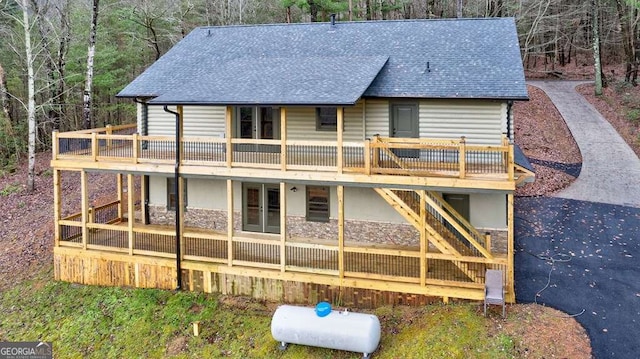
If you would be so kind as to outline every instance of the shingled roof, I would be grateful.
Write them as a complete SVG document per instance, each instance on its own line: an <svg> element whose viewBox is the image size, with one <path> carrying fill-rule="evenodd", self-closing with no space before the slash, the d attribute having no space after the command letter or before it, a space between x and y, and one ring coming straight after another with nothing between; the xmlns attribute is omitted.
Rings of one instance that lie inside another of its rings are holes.
<svg viewBox="0 0 640 359"><path fill-rule="evenodd" d="M120 92L119 97L153 98L149 103L218 105L241 104L298 105L351 105L362 97L409 98L445 98L528 99L514 18L483 18L357 22L286 24L240 26L202 27L194 30Z"/></svg>

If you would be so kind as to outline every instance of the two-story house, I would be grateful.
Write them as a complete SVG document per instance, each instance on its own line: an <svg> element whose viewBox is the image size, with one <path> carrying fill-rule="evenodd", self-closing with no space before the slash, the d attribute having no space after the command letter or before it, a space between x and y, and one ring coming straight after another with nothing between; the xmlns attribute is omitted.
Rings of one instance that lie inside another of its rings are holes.
<svg viewBox="0 0 640 359"><path fill-rule="evenodd" d="M117 95L137 102L137 124L54 134L53 161L56 230L54 254L56 279L89 284L188 289L246 295L292 302L327 300L352 305L376 305L384 303L422 303L432 297L482 299L485 269L503 270L508 300L513 301L513 196L516 186L534 178L529 164L513 143L512 101L528 99L515 24L512 18L467 19L313 23L208 27L196 28ZM92 202L90 175L93 171L113 175L118 185L111 201L105 204ZM66 209L60 183L66 172L81 173L71 178L83 182L78 208Z"/></svg>

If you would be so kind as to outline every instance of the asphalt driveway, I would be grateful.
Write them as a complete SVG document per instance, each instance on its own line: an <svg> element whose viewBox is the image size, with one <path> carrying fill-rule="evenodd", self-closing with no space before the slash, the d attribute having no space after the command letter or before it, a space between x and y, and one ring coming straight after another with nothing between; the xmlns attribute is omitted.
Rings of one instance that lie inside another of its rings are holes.
<svg viewBox="0 0 640 359"><path fill-rule="evenodd" d="M574 88L579 83L568 81L536 81L531 83L547 93L565 120L582 153L583 161L577 180L555 197L515 198L515 285L517 302L526 303L535 302L558 309L574 317L585 327L592 343L593 354L597 359L614 358L640 358L640 160L613 128Z"/></svg>
<svg viewBox="0 0 640 359"><path fill-rule="evenodd" d="M639 358L640 351L640 209L631 207L559 198L516 198L515 221L516 228L515 262L516 300L521 303L537 302L560 310L575 317L586 329L591 340L594 356L598 358Z"/></svg>

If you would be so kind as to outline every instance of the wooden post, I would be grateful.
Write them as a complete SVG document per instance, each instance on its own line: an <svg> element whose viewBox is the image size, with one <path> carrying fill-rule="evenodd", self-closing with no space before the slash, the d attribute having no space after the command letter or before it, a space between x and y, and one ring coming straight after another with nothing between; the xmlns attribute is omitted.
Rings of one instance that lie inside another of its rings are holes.
<svg viewBox="0 0 640 359"><path fill-rule="evenodd" d="M112 145L112 141L111 136L113 132L112 128L113 127L109 124L106 125L106 130L105 132L107 136L106 145L106 149L109 150L111 149Z"/></svg>
<svg viewBox="0 0 640 359"><path fill-rule="evenodd" d="M373 151L373 162L372 166L375 168L379 168L380 158L379 142L380 143L379 135L375 134L373 138L373 142L372 143L374 144Z"/></svg>
<svg viewBox="0 0 640 359"><path fill-rule="evenodd" d="M465 136L461 136L461 138L459 148L459 177L463 180L466 176L466 141Z"/></svg>
<svg viewBox="0 0 640 359"><path fill-rule="evenodd" d="M146 220L148 215L147 212L148 207L146 204L148 200L148 198L146 198L147 190L147 182L145 179L146 175L142 175L141 177L140 175L140 187L141 209L141 214L140 221L145 225L149 224Z"/></svg>
<svg viewBox="0 0 640 359"><path fill-rule="evenodd" d="M232 128L232 106L227 106L225 116L225 125L226 147L226 164L228 168L232 168L232 160L233 156L232 151L232 137L233 133Z"/></svg>
<svg viewBox="0 0 640 359"><path fill-rule="evenodd" d="M287 139L287 123L286 108L281 106L280 111L280 124L281 146L281 167L282 171L286 171L287 163L287 149L286 145Z"/></svg>
<svg viewBox="0 0 640 359"><path fill-rule="evenodd" d="M233 193L233 181L229 179L227 181L227 208L228 212L227 221L227 229L228 251L228 266L232 266L233 258L233 242L234 228Z"/></svg>
<svg viewBox="0 0 640 359"><path fill-rule="evenodd" d="M426 226L426 202L425 198L426 194L424 189L419 191L420 199L420 285L424 287L426 285L427 265L426 255L427 249Z"/></svg>
<svg viewBox="0 0 640 359"><path fill-rule="evenodd" d="M485 247L489 253L490 251L491 253L491 233L489 232L485 232Z"/></svg>
<svg viewBox="0 0 640 359"><path fill-rule="evenodd" d="M60 226L59 222L61 214L61 175L60 171L54 168L53 171L53 194L54 204L53 208L54 214L54 246L57 247L59 246L60 238ZM54 144L56 143L55 140L56 131L54 131Z"/></svg>
<svg viewBox="0 0 640 359"><path fill-rule="evenodd" d="M129 255L133 255L133 251L134 233L135 211L134 190L134 183L133 174L127 174L127 195L128 219L127 223L128 227L128 243ZM117 176L121 179L121 174Z"/></svg>
<svg viewBox="0 0 640 359"><path fill-rule="evenodd" d="M508 148L508 166L507 164L508 178L510 180L514 180L514 172L515 168L514 159L514 145L513 143L509 143Z"/></svg>
<svg viewBox="0 0 640 359"><path fill-rule="evenodd" d="M180 176L178 179L179 202L178 204L180 209L179 214L179 218L180 232L178 233L180 240L180 259L183 260L185 251L184 229L185 225L184 226L185 204L185 194L184 196L185 191L184 178Z"/></svg>
<svg viewBox="0 0 640 359"><path fill-rule="evenodd" d="M364 143L364 162L365 172L367 175L371 175L371 144L369 139L366 139Z"/></svg>
<svg viewBox="0 0 640 359"><path fill-rule="evenodd" d="M88 209L88 223L95 223L95 208L92 206L91 205Z"/></svg>
<svg viewBox="0 0 640 359"><path fill-rule="evenodd" d="M285 272L286 262L286 238L287 234L286 225L287 209L286 202L287 198L286 193L286 186L285 182L281 182L280 185L280 237L281 241L280 246L280 256L281 272Z"/></svg>
<svg viewBox="0 0 640 359"><path fill-rule="evenodd" d="M88 218L88 194L86 172L81 170L81 177L80 175L81 185L81 207L82 215L81 213L82 225L82 246L85 251L87 248L87 244L88 230L87 226Z"/></svg>
<svg viewBox="0 0 640 359"><path fill-rule="evenodd" d="M345 218L344 209L344 185L337 185L338 209L338 265L339 275L341 286L344 279L344 272L345 268L344 257L344 222Z"/></svg>
<svg viewBox="0 0 640 359"><path fill-rule="evenodd" d="M118 217L120 221L122 221L124 217L124 213L123 192L123 182L122 175L123 174L120 173L116 174L117 188L118 212Z"/></svg>
<svg viewBox="0 0 640 359"><path fill-rule="evenodd" d="M138 163L140 144L140 137L137 133L133 133L135 134L132 134L132 162L136 164Z"/></svg>
<svg viewBox="0 0 640 359"><path fill-rule="evenodd" d="M58 130L54 130L52 133L52 160L56 160L58 157L59 151L58 134Z"/></svg>
<svg viewBox="0 0 640 359"><path fill-rule="evenodd" d="M337 160L336 162L338 175L343 173L343 140L344 118L344 107L338 107L337 110Z"/></svg>
<svg viewBox="0 0 640 359"><path fill-rule="evenodd" d="M507 293L506 300L511 303L515 302L514 279L514 196L512 192L507 195L507 205L508 239L507 274Z"/></svg>
<svg viewBox="0 0 640 359"><path fill-rule="evenodd" d="M99 151L99 143L97 139L97 134L96 132L92 132L91 135L91 144L92 158L94 162L97 162L97 159Z"/></svg>

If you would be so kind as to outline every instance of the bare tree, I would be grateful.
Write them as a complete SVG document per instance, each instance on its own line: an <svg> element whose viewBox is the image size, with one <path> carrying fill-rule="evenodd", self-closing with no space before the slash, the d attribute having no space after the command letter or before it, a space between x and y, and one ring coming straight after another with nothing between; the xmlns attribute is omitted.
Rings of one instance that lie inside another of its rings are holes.
<svg viewBox="0 0 640 359"><path fill-rule="evenodd" d="M83 95L83 128L88 129L93 127L93 122L91 106L92 104L92 88L94 64L95 48L96 41L97 25L99 6L99 0L93 0L91 24L90 28L89 41L87 56L87 63L85 87Z"/></svg>
<svg viewBox="0 0 640 359"><path fill-rule="evenodd" d="M593 38L593 50L595 74L595 95L598 96L602 95L602 75L600 56L600 46L599 23L599 17L598 13L599 5L599 0L592 0L592 12L593 20L592 18Z"/></svg>
<svg viewBox="0 0 640 359"><path fill-rule="evenodd" d="M5 119L9 125L12 123L10 105L8 97L8 93L6 85L6 75L1 63L0 65L0 106L2 109L2 113Z"/></svg>
<svg viewBox="0 0 640 359"><path fill-rule="evenodd" d="M23 17L20 24L24 31L24 40L27 71L28 105L27 106L28 133L28 163L27 190L32 192L35 188L35 160L36 142L37 128L36 117L35 94L34 56L32 50L31 41L29 11L28 0L22 0L20 5Z"/></svg>
<svg viewBox="0 0 640 359"><path fill-rule="evenodd" d="M633 6L627 6L623 0L616 0L616 7L621 31L623 48L625 56L625 65L626 69L625 76L625 82L632 83L635 87L637 84L638 68L638 64L636 56L636 48L635 48L637 32L637 22L631 17L637 17L637 8Z"/></svg>

